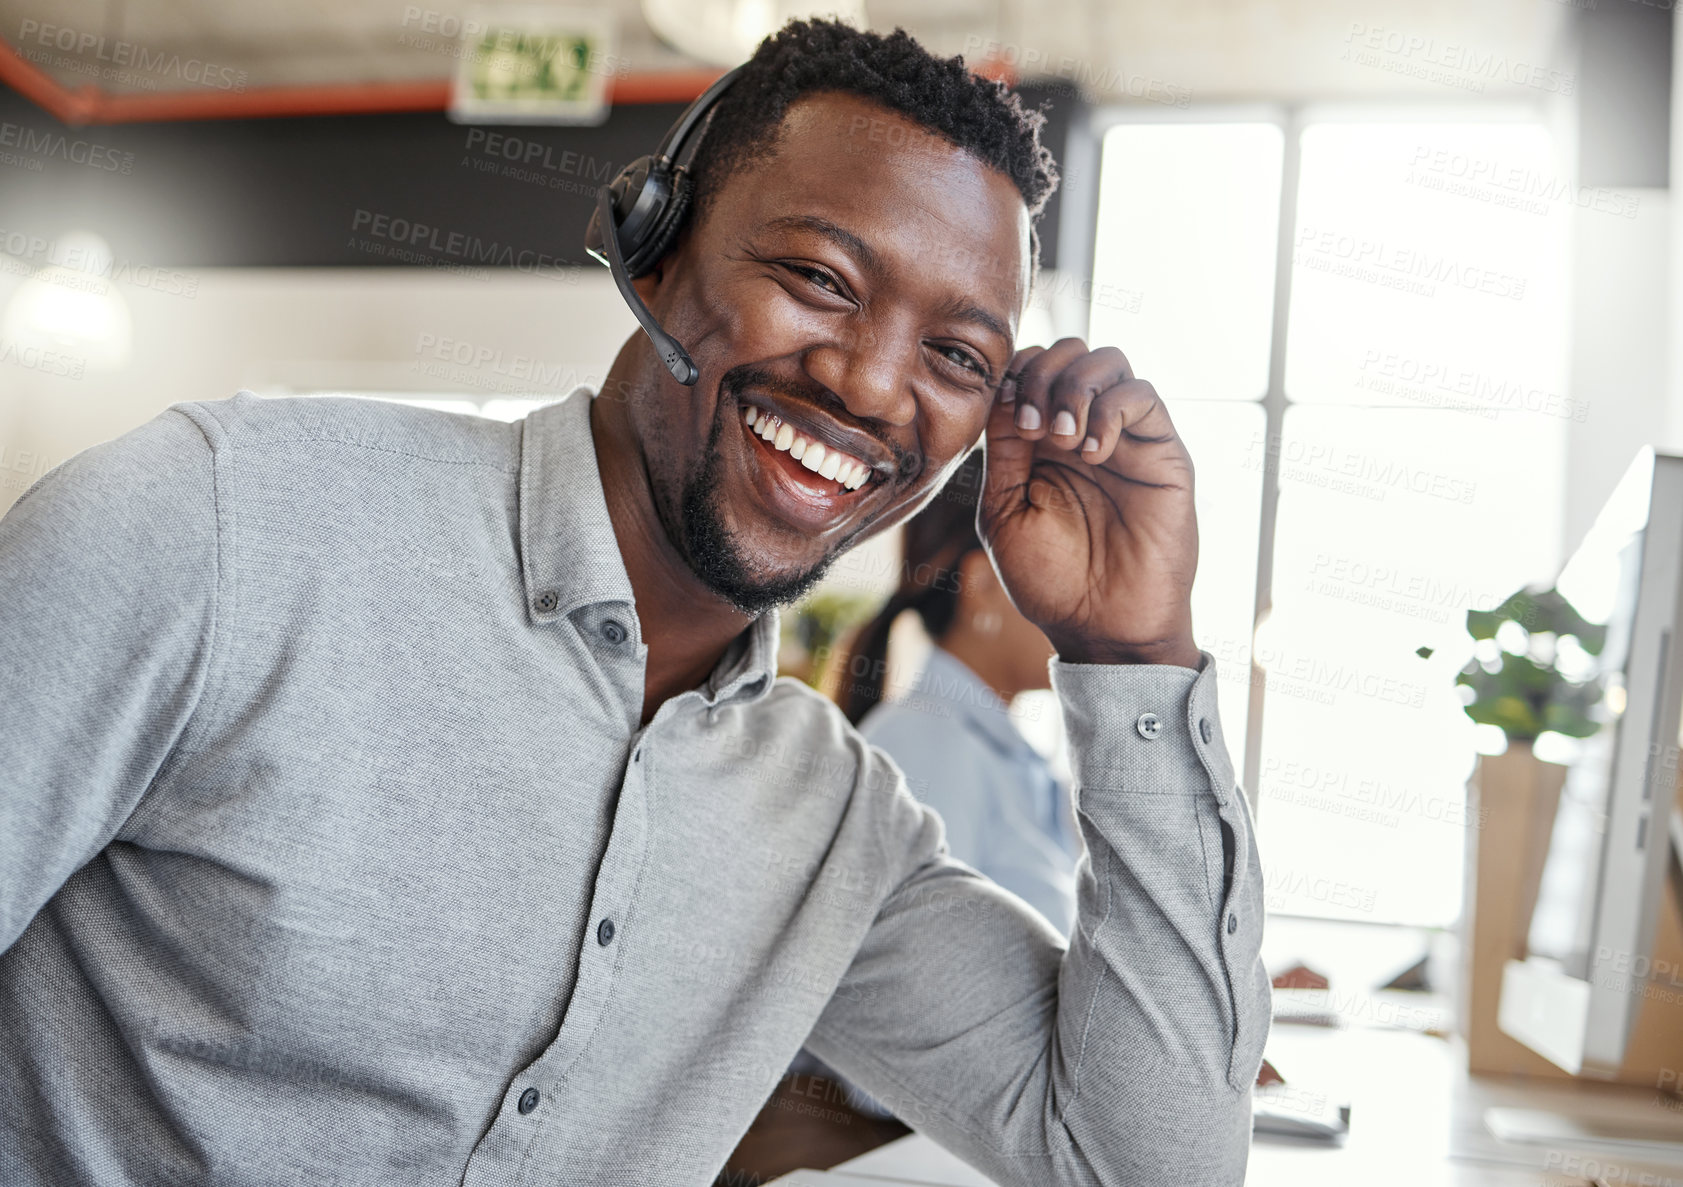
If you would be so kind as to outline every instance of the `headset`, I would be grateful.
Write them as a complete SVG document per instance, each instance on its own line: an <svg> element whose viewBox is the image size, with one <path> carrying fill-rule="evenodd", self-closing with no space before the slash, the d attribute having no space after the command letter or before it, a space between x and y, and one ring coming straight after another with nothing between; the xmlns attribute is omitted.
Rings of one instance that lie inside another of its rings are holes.
<svg viewBox="0 0 1683 1187"><path fill-rule="evenodd" d="M668 131L653 154L636 159L598 192L597 205L585 232L586 252L609 267L618 289L673 377L684 386L694 386L700 373L683 346L665 332L629 281L649 273L675 242L694 196L689 171L700 129L718 101L744 68L739 65L720 77L692 102Z"/></svg>

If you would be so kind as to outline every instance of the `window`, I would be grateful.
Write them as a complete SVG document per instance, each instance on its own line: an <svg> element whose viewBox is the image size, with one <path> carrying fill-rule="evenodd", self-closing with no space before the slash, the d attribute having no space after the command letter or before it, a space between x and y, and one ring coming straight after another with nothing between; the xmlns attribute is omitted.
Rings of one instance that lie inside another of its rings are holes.
<svg viewBox="0 0 1683 1187"><path fill-rule="evenodd" d="M1458 915L1474 732L1454 691L1454 674L1470 655L1464 612L1490 606L1557 563L1565 427L1583 408L1565 393L1565 230L1569 211L1547 128L1525 112L1512 119L1462 113L1220 112L1117 122L1104 134L1089 341L1117 344L1162 392L1197 464L1201 559L1192 604L1198 641L1217 658L1223 724L1257 811L1270 909L1288 914L1433 926Z"/></svg>

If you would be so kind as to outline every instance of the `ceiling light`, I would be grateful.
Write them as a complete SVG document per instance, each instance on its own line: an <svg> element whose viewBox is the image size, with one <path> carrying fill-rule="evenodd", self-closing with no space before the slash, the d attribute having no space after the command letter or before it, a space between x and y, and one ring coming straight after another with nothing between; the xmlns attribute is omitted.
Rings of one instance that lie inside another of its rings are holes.
<svg viewBox="0 0 1683 1187"><path fill-rule="evenodd" d="M789 20L817 16L832 17L859 29L868 27L863 0L833 0L829 3L795 0L642 0L643 17L662 40L681 53L710 64L727 67L738 65L751 56L760 42L780 30Z"/></svg>
<svg viewBox="0 0 1683 1187"><path fill-rule="evenodd" d="M103 239L89 231L70 232L56 241L49 262L24 281L11 298L0 321L0 338L19 350L49 351L82 362L88 371L121 369L129 361L133 330L127 302L110 279L113 256Z"/></svg>

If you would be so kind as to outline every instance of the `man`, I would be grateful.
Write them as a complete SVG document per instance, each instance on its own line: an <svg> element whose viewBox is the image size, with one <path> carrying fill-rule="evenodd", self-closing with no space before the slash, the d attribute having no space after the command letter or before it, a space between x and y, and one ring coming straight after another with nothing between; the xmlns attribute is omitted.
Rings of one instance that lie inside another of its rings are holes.
<svg viewBox="0 0 1683 1187"><path fill-rule="evenodd" d="M717 111L686 233L638 291L701 368L693 389L675 384L640 334L623 346L605 383L508 425L347 399L184 403L46 474L0 522L0 648L9 681L0 712L0 1181L9 1184L701 1184L716 1172L803 1041L828 1064L1003 1184L1238 1183L1244 1176L1252 1083L1269 1019L1257 853L1217 720L1214 663L1192 643L1188 598L1196 557L1191 464L1162 404L1115 349L1012 347L1032 270L1031 227L1053 173L1019 104L912 43L812 22L768 40ZM775 673L778 613L848 547L915 512L984 433L988 464L980 526L1006 590L1058 648L1052 671L1071 732L1085 841L1077 933L1067 947L1039 915L944 852L940 822L827 700Z"/></svg>

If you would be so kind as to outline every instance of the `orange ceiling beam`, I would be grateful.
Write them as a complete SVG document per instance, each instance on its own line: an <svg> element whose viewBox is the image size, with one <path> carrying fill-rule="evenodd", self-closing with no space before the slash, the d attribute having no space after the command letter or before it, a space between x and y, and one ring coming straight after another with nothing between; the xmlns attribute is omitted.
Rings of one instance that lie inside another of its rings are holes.
<svg viewBox="0 0 1683 1187"><path fill-rule="evenodd" d="M218 89L109 93L92 84L69 88L27 59L8 42L0 38L0 81L70 126L166 121L322 116L446 110L452 86L449 79L382 83L377 82L254 88L236 92ZM608 94L611 104L674 103L693 100L724 72L703 69L625 74L612 78ZM1003 61L988 59L973 67L976 74L1016 85L1016 72Z"/></svg>
<svg viewBox="0 0 1683 1187"><path fill-rule="evenodd" d="M163 121L320 116L444 110L449 106L450 80L251 88L240 92L212 89L109 94L91 83L70 89L22 56L15 47L0 39L0 81L68 125L77 126ZM609 81L609 97L612 104L688 102L724 73L716 69L624 74Z"/></svg>

